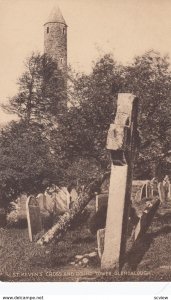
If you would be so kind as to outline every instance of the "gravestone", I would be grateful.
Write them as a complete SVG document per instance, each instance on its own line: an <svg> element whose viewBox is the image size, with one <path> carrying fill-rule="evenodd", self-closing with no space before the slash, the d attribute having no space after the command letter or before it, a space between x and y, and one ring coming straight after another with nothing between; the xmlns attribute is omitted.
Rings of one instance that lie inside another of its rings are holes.
<svg viewBox="0 0 171 300"><path fill-rule="evenodd" d="M49 213L53 213L55 210L55 192L49 192L47 189L47 192L46 190L44 194L46 201L45 208Z"/></svg>
<svg viewBox="0 0 171 300"><path fill-rule="evenodd" d="M70 199L70 195L66 187L62 187L60 188L56 186L55 185L55 189L54 186L52 190L52 188L48 188L45 192L46 202L46 208L50 213L54 213L56 215L60 215L64 213L69 209Z"/></svg>
<svg viewBox="0 0 171 300"><path fill-rule="evenodd" d="M39 204L35 196L29 196L26 203L27 219L28 224L28 228L29 238L31 242L33 241L33 237L42 230L42 224L41 220L40 209Z"/></svg>
<svg viewBox="0 0 171 300"><path fill-rule="evenodd" d="M160 204L160 200L158 199L153 203L149 203L146 207L142 214L138 223L135 229L135 240L142 237L145 234L152 222L155 214Z"/></svg>
<svg viewBox="0 0 171 300"><path fill-rule="evenodd" d="M18 218L21 219L25 219L27 218L26 207L27 198L27 194L21 194L19 198L17 199L18 207Z"/></svg>
<svg viewBox="0 0 171 300"><path fill-rule="evenodd" d="M71 199L71 201L76 201L78 197L78 193L77 193L76 189L73 188L70 193Z"/></svg>
<svg viewBox="0 0 171 300"><path fill-rule="evenodd" d="M153 192L152 188L151 183L152 182L148 181L146 183L146 198L152 198L153 196Z"/></svg>
<svg viewBox="0 0 171 300"><path fill-rule="evenodd" d="M162 203L166 202L165 201L165 193L163 185L163 182L159 182L158 187L159 198Z"/></svg>
<svg viewBox="0 0 171 300"><path fill-rule="evenodd" d="M105 206L106 207L108 202L108 198L109 194L108 193L105 193L101 194L97 194L96 197L96 213L100 208Z"/></svg>
<svg viewBox="0 0 171 300"><path fill-rule="evenodd" d="M163 184L164 194L165 201L168 201L170 198L170 183L168 175L167 174L163 180Z"/></svg>
<svg viewBox="0 0 171 300"><path fill-rule="evenodd" d="M132 185L132 192L131 196L132 200L133 203L142 202L140 201L144 198L148 198L149 193L151 195L152 191L151 193L151 188L147 192L147 184L149 184L149 181L147 180L133 180Z"/></svg>
<svg viewBox="0 0 171 300"><path fill-rule="evenodd" d="M47 209L46 206L46 198L45 194L41 193L39 194L38 194L36 198L38 202L40 209L40 211L43 211Z"/></svg>
<svg viewBox="0 0 171 300"><path fill-rule="evenodd" d="M66 187L61 187L58 191L58 193L56 193L56 208L59 213L64 213L69 209L70 203L70 195Z"/></svg>
<svg viewBox="0 0 171 300"><path fill-rule="evenodd" d="M158 180L154 177L151 181L152 197L153 195L153 197L158 195Z"/></svg>

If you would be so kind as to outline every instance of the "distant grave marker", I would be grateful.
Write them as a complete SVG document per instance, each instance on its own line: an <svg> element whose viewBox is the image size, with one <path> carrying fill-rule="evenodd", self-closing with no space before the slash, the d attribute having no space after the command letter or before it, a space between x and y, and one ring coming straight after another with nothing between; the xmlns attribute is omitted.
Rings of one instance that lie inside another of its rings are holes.
<svg viewBox="0 0 171 300"><path fill-rule="evenodd" d="M108 193L104 193L102 194L96 194L96 212L102 207L106 207L108 203L108 198L109 194Z"/></svg>
<svg viewBox="0 0 171 300"><path fill-rule="evenodd" d="M171 195L170 194L171 190L170 192L170 181L168 175L166 175L163 181L163 185L164 191L165 201L168 201L169 200Z"/></svg>
<svg viewBox="0 0 171 300"><path fill-rule="evenodd" d="M46 197L43 193L39 193L41 194L38 194L36 198L38 202L40 209L40 211L43 211L47 209L46 206Z"/></svg>
<svg viewBox="0 0 171 300"><path fill-rule="evenodd" d="M18 215L20 219L26 219L26 207L27 195L25 194L21 194L21 195L18 199L19 210Z"/></svg>
<svg viewBox="0 0 171 300"><path fill-rule="evenodd" d="M152 196L157 196L158 194L158 181L155 177L151 180L150 184L151 182Z"/></svg>
<svg viewBox="0 0 171 300"><path fill-rule="evenodd" d="M142 237L147 231L152 222L156 212L160 204L160 200L158 198L153 204L151 203L147 206L143 212L141 217L135 229L135 240Z"/></svg>
<svg viewBox="0 0 171 300"><path fill-rule="evenodd" d="M35 235L42 230L42 224L41 220L40 209L39 204L35 196L29 196L26 203L27 218L28 226L29 238L32 243L33 239L34 234Z"/></svg>
<svg viewBox="0 0 171 300"><path fill-rule="evenodd" d="M165 202L165 193L163 185L163 182L159 182L158 187L158 191L160 200L162 203Z"/></svg>
<svg viewBox="0 0 171 300"><path fill-rule="evenodd" d="M144 198L151 198L152 196L152 188L150 182L151 181L145 180L133 180L132 185L132 194L131 196L134 203L134 201L137 202L142 202L140 201Z"/></svg>

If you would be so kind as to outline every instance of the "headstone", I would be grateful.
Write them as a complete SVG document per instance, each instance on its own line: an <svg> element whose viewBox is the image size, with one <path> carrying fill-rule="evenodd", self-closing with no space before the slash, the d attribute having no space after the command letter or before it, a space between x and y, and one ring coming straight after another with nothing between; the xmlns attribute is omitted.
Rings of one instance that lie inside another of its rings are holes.
<svg viewBox="0 0 171 300"><path fill-rule="evenodd" d="M147 180L133 180L132 185L132 196L131 194L132 201L138 203L136 202L141 202L143 198L148 198L148 196L152 195L152 193L151 188L150 188L146 186L150 184L151 183Z"/></svg>
<svg viewBox="0 0 171 300"><path fill-rule="evenodd" d="M18 218L21 219L26 219L27 215L26 210L27 194L21 194L21 195L17 200L19 208L18 211Z"/></svg>
<svg viewBox="0 0 171 300"><path fill-rule="evenodd" d="M55 209L56 213L60 215L61 214L65 213L69 208L70 200L70 196L68 192L66 187L61 187L55 195L54 194L55 200L54 199L55 203Z"/></svg>
<svg viewBox="0 0 171 300"><path fill-rule="evenodd" d="M70 209L71 208L71 204L78 198L78 194L75 189L72 189L70 193L68 191L66 187L59 187L54 185L51 187L47 188L44 194L44 200L42 194L40 194L40 205L46 209L44 210L50 211L48 212L53 213L56 215L60 215L64 213Z"/></svg>
<svg viewBox="0 0 171 300"><path fill-rule="evenodd" d="M158 195L158 180L154 177L151 181L152 197L153 195L153 197Z"/></svg>
<svg viewBox="0 0 171 300"><path fill-rule="evenodd" d="M162 203L165 202L165 193L163 185L163 182L159 182L158 187L159 198Z"/></svg>
<svg viewBox="0 0 171 300"><path fill-rule="evenodd" d="M76 201L78 197L78 193L77 193L76 189L73 188L70 193L71 199L71 201Z"/></svg>
<svg viewBox="0 0 171 300"><path fill-rule="evenodd" d="M142 237L145 234L152 222L156 212L160 204L160 200L158 198L153 204L151 203L148 204L145 209L135 229L135 240Z"/></svg>
<svg viewBox="0 0 171 300"><path fill-rule="evenodd" d="M138 101L133 94L118 94L117 110L115 120L113 124L111 124L108 134L107 141L107 149L111 151L111 169L108 204L105 234L104 245L104 249L101 261L101 270L112 270L116 269L121 270L124 262L126 248L127 232L129 213L129 209L131 202L132 173L135 148L135 142L137 139L137 115Z"/></svg>
<svg viewBox="0 0 171 300"><path fill-rule="evenodd" d="M141 192L141 199L146 198L146 184L147 183L143 184Z"/></svg>
<svg viewBox="0 0 171 300"><path fill-rule="evenodd" d="M52 192L48 190L46 190L44 194L46 201L45 207L46 209L49 213L53 213L55 210L55 198L56 200L55 196L55 192L54 191Z"/></svg>
<svg viewBox="0 0 171 300"><path fill-rule="evenodd" d="M101 207L105 206L106 208L108 201L108 193L103 193L105 194L97 194L96 197L96 213Z"/></svg>
<svg viewBox="0 0 171 300"><path fill-rule="evenodd" d="M168 201L170 198L170 183L168 175L166 175L163 181L163 185L164 193L165 201Z"/></svg>
<svg viewBox="0 0 171 300"><path fill-rule="evenodd" d="M40 211L43 211L47 209L46 204L46 198L45 194L41 193L39 194L38 194L36 198L38 202L40 209Z"/></svg>
<svg viewBox="0 0 171 300"><path fill-rule="evenodd" d="M42 229L42 224L41 220L40 209L39 204L37 200L34 196L29 196L26 203L27 218L28 226L29 238L32 243L33 239L33 236L40 232Z"/></svg>
<svg viewBox="0 0 171 300"><path fill-rule="evenodd" d="M152 198L153 196L153 192L152 188L151 183L150 181L147 181L146 186L146 198Z"/></svg>

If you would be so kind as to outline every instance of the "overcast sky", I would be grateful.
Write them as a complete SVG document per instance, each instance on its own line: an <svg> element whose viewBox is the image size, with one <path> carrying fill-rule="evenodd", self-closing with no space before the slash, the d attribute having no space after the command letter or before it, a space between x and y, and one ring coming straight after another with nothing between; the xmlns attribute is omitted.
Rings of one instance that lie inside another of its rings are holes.
<svg viewBox="0 0 171 300"><path fill-rule="evenodd" d="M54 6L58 5L68 26L68 62L77 70L88 72L91 70L92 60L94 60L101 54L108 52L112 52L115 58L122 63L130 62L135 55L141 54L150 49L158 50L163 54L167 53L171 56L171 0L0 0L0 103L6 101L6 98L15 94L16 90L16 81L23 70L23 61L30 55L32 51L39 51L43 53L43 25ZM0 113L1 120L7 119L4 114Z"/></svg>

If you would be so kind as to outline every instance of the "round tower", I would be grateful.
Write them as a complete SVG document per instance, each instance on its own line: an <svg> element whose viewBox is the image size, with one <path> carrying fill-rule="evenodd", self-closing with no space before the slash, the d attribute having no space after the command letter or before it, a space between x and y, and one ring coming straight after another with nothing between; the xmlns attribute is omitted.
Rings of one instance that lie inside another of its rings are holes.
<svg viewBox="0 0 171 300"><path fill-rule="evenodd" d="M52 57L55 62L57 62L58 66L63 72L65 75L67 72L67 25L65 21L59 8L54 8L51 13L47 21L44 25L44 52L48 55Z"/></svg>

